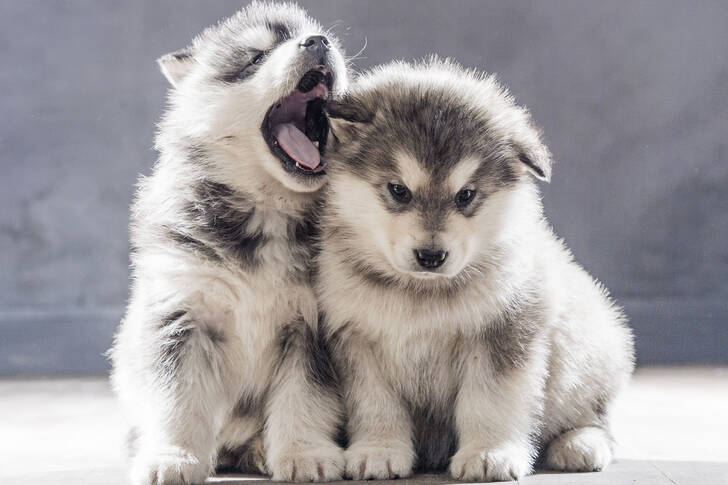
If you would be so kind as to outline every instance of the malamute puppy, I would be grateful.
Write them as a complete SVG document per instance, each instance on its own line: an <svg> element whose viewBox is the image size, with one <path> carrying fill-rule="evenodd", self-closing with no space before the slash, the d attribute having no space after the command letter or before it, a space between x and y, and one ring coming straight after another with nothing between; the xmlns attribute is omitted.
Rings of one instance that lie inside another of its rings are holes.
<svg viewBox="0 0 728 485"><path fill-rule="evenodd" d="M514 479L530 473L541 450L546 465L559 470L601 470L613 459L608 415L614 398L634 368L632 336L621 310L610 301L606 290L579 266L545 221L535 179L550 179L550 155L526 112L493 80L445 62L432 61L418 66L394 63L365 74L339 102L331 104L330 180L322 224L322 242L317 288L348 414L347 475L357 479L408 476L414 469L448 469L454 478L472 481Z"/></svg>
<svg viewBox="0 0 728 485"><path fill-rule="evenodd" d="M334 440L340 408L317 332L317 308L310 280L312 260L312 215L326 174L320 157L326 148L328 124L321 107L329 97L347 87L347 71L338 42L298 7L288 4L255 3L197 37L191 46L160 58L160 67L172 85L169 108L160 125L157 146L160 156L152 175L141 180L132 212L133 282L128 310L113 346L113 383L135 432L131 479L137 484L186 484L203 482L216 466L262 469L278 480L329 480L341 477L344 456Z"/></svg>

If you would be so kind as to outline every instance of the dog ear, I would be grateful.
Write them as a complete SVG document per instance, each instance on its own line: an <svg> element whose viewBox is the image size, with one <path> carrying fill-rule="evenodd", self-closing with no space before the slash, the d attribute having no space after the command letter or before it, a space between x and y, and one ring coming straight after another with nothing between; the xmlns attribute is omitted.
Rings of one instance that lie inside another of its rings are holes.
<svg viewBox="0 0 728 485"><path fill-rule="evenodd" d="M552 155L542 140L541 132L529 122L513 136L511 141L514 157L517 161L516 162L522 169L528 172L538 179L550 183L551 175Z"/></svg>
<svg viewBox="0 0 728 485"><path fill-rule="evenodd" d="M328 102L325 108L329 121L330 128L333 134L340 139L346 138L352 134L357 129L357 125L369 124L373 119L376 114L368 109L358 100L349 95L346 95L338 100Z"/></svg>
<svg viewBox="0 0 728 485"><path fill-rule="evenodd" d="M329 102L326 106L326 111L330 118L344 121L352 123L370 123L375 114L368 110L348 96L345 96L342 100Z"/></svg>
<svg viewBox="0 0 728 485"><path fill-rule="evenodd" d="M548 150L544 146L542 150L534 151L530 151L522 150L518 151L517 158L533 176L540 180L544 181L548 183L551 179L551 156Z"/></svg>
<svg viewBox="0 0 728 485"><path fill-rule="evenodd" d="M191 71L195 61L193 53L190 48L185 48L167 54L157 59L157 62L162 72L166 78L173 87L177 87L182 81Z"/></svg>

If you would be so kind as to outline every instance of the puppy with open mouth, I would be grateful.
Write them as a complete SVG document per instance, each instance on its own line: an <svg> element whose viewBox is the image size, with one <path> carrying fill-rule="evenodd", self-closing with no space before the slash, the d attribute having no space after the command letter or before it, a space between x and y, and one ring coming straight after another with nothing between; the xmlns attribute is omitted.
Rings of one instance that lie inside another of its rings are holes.
<svg viewBox="0 0 728 485"><path fill-rule="evenodd" d="M573 261L572 255L544 218L536 179L549 180L551 172L550 155L528 114L492 79L435 59L422 65L388 64L360 77L342 99L329 105L331 140L327 149L330 182L321 221L322 243L316 284L325 328L346 404L348 424L347 475L357 479L384 479L410 475L414 469L427 471L448 469L454 478L470 481L512 480L531 472L539 454L551 468L574 471L601 470L613 457L608 415L615 396L628 380L633 367L633 339L621 310L610 301L606 290Z"/></svg>
<svg viewBox="0 0 728 485"><path fill-rule="evenodd" d="M158 62L170 83L169 108L160 124L156 147L160 154L152 175L141 179L132 211L131 229L133 280L129 305L112 350L113 383L131 426L132 481L136 484L200 484L216 468L262 471L277 480L313 481L339 479L343 469L343 452L334 440L341 412L332 370L317 330L318 311L310 280L313 261L314 214L327 173L323 161L329 129L323 103L347 87L347 68L337 40L296 5L256 3L202 33L189 47L165 56Z"/></svg>

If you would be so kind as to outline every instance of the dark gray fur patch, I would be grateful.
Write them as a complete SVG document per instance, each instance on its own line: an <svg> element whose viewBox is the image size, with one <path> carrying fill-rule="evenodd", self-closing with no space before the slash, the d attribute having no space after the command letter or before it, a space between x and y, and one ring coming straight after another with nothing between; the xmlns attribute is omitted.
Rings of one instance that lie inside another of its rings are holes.
<svg viewBox="0 0 728 485"><path fill-rule="evenodd" d="M161 327L166 327L175 323L187 314L187 311L183 310L178 310L165 315L160 320Z"/></svg>
<svg viewBox="0 0 728 485"><path fill-rule="evenodd" d="M226 83L235 83L243 81L249 78L256 72L259 65L253 64L253 60L259 53L259 51L251 50L240 47L230 50L227 59L218 68L217 80Z"/></svg>
<svg viewBox="0 0 728 485"><path fill-rule="evenodd" d="M175 230L170 230L166 233L171 240L184 249L214 261L219 262L222 260L213 247L199 240Z"/></svg>
<svg viewBox="0 0 728 485"><path fill-rule="evenodd" d="M318 250L318 246L316 242L319 236L318 219L318 206L314 205L312 208L304 213L301 218L290 218L287 227L287 244L290 249L293 260L304 263L308 270L302 272L296 269L292 275L295 281L310 281L312 277L314 269L312 262L315 258Z"/></svg>
<svg viewBox="0 0 728 485"><path fill-rule="evenodd" d="M264 26L274 34L275 40L273 45L267 47L265 51L261 51L244 46L235 46L227 53L227 57L218 65L216 79L225 83L235 83L243 81L254 75L260 64L254 64L253 59L262 52L264 55L277 47L282 43L292 38L291 28L282 22L273 20L266 20ZM265 62L265 56L262 61Z"/></svg>
<svg viewBox="0 0 728 485"><path fill-rule="evenodd" d="M187 156L186 160L196 165L206 165L208 160L209 155L208 150L203 143L199 142L190 142L182 148L186 152Z"/></svg>
<svg viewBox="0 0 728 485"><path fill-rule="evenodd" d="M216 471L218 473L230 472L260 474L268 474L264 467L265 459L263 455L263 450L260 444L261 437L257 435L238 447L224 447L219 450Z"/></svg>
<svg viewBox="0 0 728 485"><path fill-rule="evenodd" d="M171 54L176 60L181 61L189 59L193 57L192 53L189 49L185 48L179 50L172 53Z"/></svg>
<svg viewBox="0 0 728 485"><path fill-rule="evenodd" d="M162 372L164 377L171 377L177 375L183 361L185 348L192 334L193 330L191 326L182 324L178 318L175 323L166 325L163 332L163 336L158 349L158 364Z"/></svg>
<svg viewBox="0 0 728 485"><path fill-rule="evenodd" d="M532 161L527 155L523 153L519 153L518 158L520 161L529 167L539 175L537 176L544 178L545 174L543 170Z"/></svg>
<svg viewBox="0 0 728 485"><path fill-rule="evenodd" d="M213 246L229 257L238 261L247 268L255 268L259 263L256 252L269 241L268 237L260 232L248 230L248 224L254 213L254 207L247 209L239 208L245 205L229 186L208 180L200 183L195 189L196 199L190 203L187 211L195 226L204 236L208 244Z"/></svg>
<svg viewBox="0 0 728 485"><path fill-rule="evenodd" d="M286 41L292 38L292 34L288 26L287 27L284 23L272 21L267 21L267 28L273 32L276 38L276 45Z"/></svg>
<svg viewBox="0 0 728 485"><path fill-rule="evenodd" d="M592 404L592 409L597 419L599 424L606 425L607 421L609 407L610 401L610 396L604 393L600 393L594 396Z"/></svg>
<svg viewBox="0 0 728 485"><path fill-rule="evenodd" d="M357 126L361 143L355 153L343 161L352 169L363 174L383 173L390 175L395 165L391 154L398 149L412 155L424 168L430 170L437 180L444 180L451 169L467 155L480 156L485 162L491 155L480 141L488 135L488 123L455 96L433 90L410 89L403 92L399 89L395 95L385 92L375 94L378 98L375 104L380 107L371 122ZM464 139L476 141L477 145L470 146L455 141ZM339 109L346 112L345 108L353 110L347 106Z"/></svg>
<svg viewBox="0 0 728 485"><path fill-rule="evenodd" d="M487 325L479 336L479 340L486 348L487 354L496 373L501 374L505 373L512 369L522 367L526 364L530 356L531 345L542 327L541 316L543 311L539 301L525 303L522 307L516 310L506 311L498 320Z"/></svg>
<svg viewBox="0 0 728 485"><path fill-rule="evenodd" d="M452 456L457 451L458 441L454 415L455 403L454 396L449 402L442 404L432 404L428 406L417 405L407 402L407 407L411 418L413 434L413 441L417 456L416 471L425 472L442 471L446 469Z"/></svg>
<svg viewBox="0 0 728 485"><path fill-rule="evenodd" d="M278 340L279 363L276 368L286 369L286 363L299 361L304 363L308 381L324 392L335 392L337 387L337 376L331 359L330 350L323 334L313 329L301 318L295 321L285 325L279 330Z"/></svg>
<svg viewBox="0 0 728 485"><path fill-rule="evenodd" d="M227 341L223 331L206 326L201 328L195 325L186 310L176 310L159 319L158 336L160 342L158 349L157 362L163 377L171 377L177 374L184 359L185 350L191 338L196 334L200 337L206 337L213 345L219 345ZM211 367L213 363L212 355L207 355L208 363Z"/></svg>
<svg viewBox="0 0 728 485"><path fill-rule="evenodd" d="M203 334L214 344L217 345L224 343L227 339L226 335L222 330L214 328L207 326L202 329Z"/></svg>
<svg viewBox="0 0 728 485"><path fill-rule="evenodd" d="M353 123L367 123L371 122L375 114L372 110L367 109L363 104L357 103L353 100L351 96L347 94L342 97L339 101L334 100L326 104L325 109L330 118L341 119Z"/></svg>
<svg viewBox="0 0 728 485"><path fill-rule="evenodd" d="M263 410L265 398L264 396L251 393L246 391L239 399L233 410L233 415L238 418L261 415Z"/></svg>

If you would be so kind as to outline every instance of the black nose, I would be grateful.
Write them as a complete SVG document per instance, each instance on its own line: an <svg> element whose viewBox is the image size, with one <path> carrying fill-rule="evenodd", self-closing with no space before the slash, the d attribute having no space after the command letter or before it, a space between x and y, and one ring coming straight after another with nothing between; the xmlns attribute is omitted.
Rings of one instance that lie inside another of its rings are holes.
<svg viewBox="0 0 728 485"><path fill-rule="evenodd" d="M440 249L418 249L414 251L416 259L420 266L428 269L440 267L445 261L448 255L448 253Z"/></svg>
<svg viewBox="0 0 728 485"><path fill-rule="evenodd" d="M308 51L322 53L328 50L330 45L329 40L325 36L321 35L316 35L306 38L300 45Z"/></svg>

